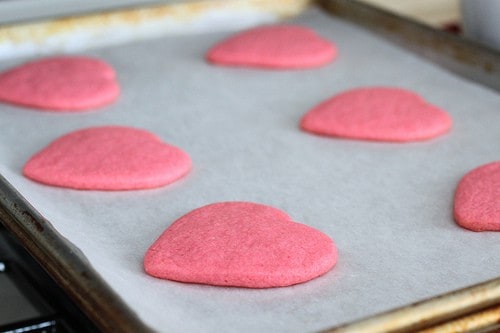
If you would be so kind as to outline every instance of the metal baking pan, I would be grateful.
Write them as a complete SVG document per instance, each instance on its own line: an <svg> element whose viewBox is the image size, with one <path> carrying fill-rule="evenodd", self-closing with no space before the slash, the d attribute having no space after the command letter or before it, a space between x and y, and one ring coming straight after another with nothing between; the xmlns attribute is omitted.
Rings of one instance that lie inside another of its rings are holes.
<svg viewBox="0 0 500 333"><path fill-rule="evenodd" d="M395 43L412 51L425 58L466 78L490 87L500 92L500 66L499 62L500 52L470 40L466 40L462 37L421 24L398 16L372 6L355 1L341 0L319 0L320 5L327 11L336 16L347 19L374 32Z"/></svg>
<svg viewBox="0 0 500 333"><path fill-rule="evenodd" d="M44 266L47 271L103 332L146 332L152 330L109 285L92 266L78 248L66 240L62 234L23 197L6 179L2 177L0 181L0 220L20 241L27 250ZM498 53L446 33L439 32L368 6L354 1L330 0L332 1L320 1L320 8L336 16L352 20L359 26L367 26L372 31L383 37L388 38L467 78L498 90L500 57ZM500 317L500 277L464 289L438 296L387 312L328 328L324 332L413 332L425 330L429 332L485 332L498 330Z"/></svg>
<svg viewBox="0 0 500 333"><path fill-rule="evenodd" d="M91 267L83 254L54 229L52 225L42 216L9 184L5 178L0 177L0 220L6 227L21 243L26 249L46 270L51 276L67 293L74 301L96 324L103 332L145 332L149 331L146 325L138 320L136 316L106 284Z"/></svg>

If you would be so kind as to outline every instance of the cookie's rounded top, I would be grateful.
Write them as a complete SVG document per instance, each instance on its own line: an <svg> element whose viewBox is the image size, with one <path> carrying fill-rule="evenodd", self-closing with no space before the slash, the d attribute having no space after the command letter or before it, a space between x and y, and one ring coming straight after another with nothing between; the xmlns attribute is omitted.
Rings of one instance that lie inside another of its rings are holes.
<svg viewBox="0 0 500 333"><path fill-rule="evenodd" d="M467 229L475 231L500 231L500 161L496 161L476 168L466 174L460 181L456 189L454 205L454 214L456 222L461 226Z"/></svg>
<svg viewBox="0 0 500 333"><path fill-rule="evenodd" d="M155 135L145 130L120 126L105 126L84 129L69 133L55 140L47 147L32 157L26 164L22 173L27 177L38 182L49 185L76 189L93 190L127 190L153 188L169 184L187 174L191 167L191 161L188 155L180 149L171 145L164 143Z"/></svg>
<svg viewBox="0 0 500 333"><path fill-rule="evenodd" d="M379 141L400 142L424 140L436 137L449 131L452 124L451 118L446 112L435 106L430 104L418 95L405 89L390 87L367 87L349 90L338 94L312 108L301 120L300 125L303 130L320 135L354 139Z"/></svg>
<svg viewBox="0 0 500 333"><path fill-rule="evenodd" d="M229 66L256 67L272 69L293 69L310 68L322 66L330 62L335 58L337 51L333 43L316 34L312 29L295 25L269 25L254 28L238 33L219 43L208 51L206 57L208 61L215 64Z"/></svg>
<svg viewBox="0 0 500 333"><path fill-rule="evenodd" d="M185 282L225 286L264 288L286 286L308 281L329 271L337 261L337 250L332 240L326 235L311 227L292 221L287 214L273 207L249 202L222 202L204 206L194 210L175 221L147 251L144 261L144 266L147 273L155 277Z"/></svg>
<svg viewBox="0 0 500 333"><path fill-rule="evenodd" d="M120 90L116 77L114 69L102 60L81 56L57 56L29 62L6 71L0 74L0 101L8 103L50 111L82 111L97 108L112 103L119 96Z"/></svg>

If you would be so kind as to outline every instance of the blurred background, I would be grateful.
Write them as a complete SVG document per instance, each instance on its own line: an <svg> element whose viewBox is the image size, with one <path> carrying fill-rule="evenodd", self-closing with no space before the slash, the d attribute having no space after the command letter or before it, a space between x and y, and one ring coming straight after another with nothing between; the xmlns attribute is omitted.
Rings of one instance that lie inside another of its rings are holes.
<svg viewBox="0 0 500 333"><path fill-rule="evenodd" d="M454 26L458 26L461 20L459 0L421 0L417 1L407 0L360 0L363 2L387 9L403 16L408 17L427 24L438 28Z"/></svg>

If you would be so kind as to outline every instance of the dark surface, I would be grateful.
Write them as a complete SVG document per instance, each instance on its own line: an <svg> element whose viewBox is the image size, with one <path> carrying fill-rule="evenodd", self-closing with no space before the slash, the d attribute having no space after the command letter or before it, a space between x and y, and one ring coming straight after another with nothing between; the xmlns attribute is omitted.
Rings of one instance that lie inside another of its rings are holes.
<svg viewBox="0 0 500 333"><path fill-rule="evenodd" d="M59 287L42 268L20 245L5 228L0 222L0 267L3 268L0 272L0 332L31 326L40 326L39 330L34 328L29 332L98 332L98 330L90 321L71 301Z"/></svg>
<svg viewBox="0 0 500 333"><path fill-rule="evenodd" d="M40 291L43 299L49 299L55 302L53 306L63 318L68 318L67 323L72 327L76 327L78 332L150 332L149 328L143 323L136 316L111 289L93 269L83 254L56 231L48 221L37 211L0 175L0 223L3 224L0 243L5 244L0 253L8 253L4 259L20 263L22 269L31 280L36 289Z"/></svg>

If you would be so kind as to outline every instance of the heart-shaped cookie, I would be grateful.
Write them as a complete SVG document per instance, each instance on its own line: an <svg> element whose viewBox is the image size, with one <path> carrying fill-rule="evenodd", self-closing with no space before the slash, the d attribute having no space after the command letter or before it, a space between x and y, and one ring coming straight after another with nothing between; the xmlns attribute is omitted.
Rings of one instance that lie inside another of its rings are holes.
<svg viewBox="0 0 500 333"><path fill-rule="evenodd" d="M452 124L450 116L444 111L435 106L428 103L417 94L400 88L378 87L369 87L350 90L334 96L315 107L305 114L300 123L301 128L306 131L321 135L354 139L379 141L400 142L423 140L433 138L449 131Z"/></svg>
<svg viewBox="0 0 500 333"><path fill-rule="evenodd" d="M126 127L114 126L104 126L85 129L72 132L57 139L44 149L32 157L26 164L23 170L25 176L35 181L49 185L76 189L95 190L126 190L152 188L167 185L187 174L191 167L191 161L188 155L178 148L162 142L158 137L144 130Z"/></svg>
<svg viewBox="0 0 500 333"><path fill-rule="evenodd" d="M58 56L26 63L0 74L0 101L25 106L51 111L74 111L91 109L106 105L112 102L118 97L120 90L115 77L115 71L106 63L97 59L79 56Z"/></svg>
<svg viewBox="0 0 500 333"><path fill-rule="evenodd" d="M319 36L311 29L302 26L286 25L271 25L258 27L241 32L221 42L208 51L206 56L207 60L215 64L230 66L260 67L274 69L295 69L317 67L324 65L332 61L336 55L336 49L333 44Z"/></svg>
<svg viewBox="0 0 500 333"><path fill-rule="evenodd" d="M160 278L192 283L255 288L264 288L286 286L304 282L324 274L334 266L337 260L337 251L333 242L328 236L313 228L299 223L293 222L287 214L275 208L259 204L246 202L222 202L208 205L194 210L175 221L147 251L144 261L145 271L150 275Z"/></svg>
<svg viewBox="0 0 500 333"><path fill-rule="evenodd" d="M466 174L460 181L456 189L454 205L454 214L456 222L463 227L475 231L500 231L500 161L496 161L479 167Z"/></svg>

